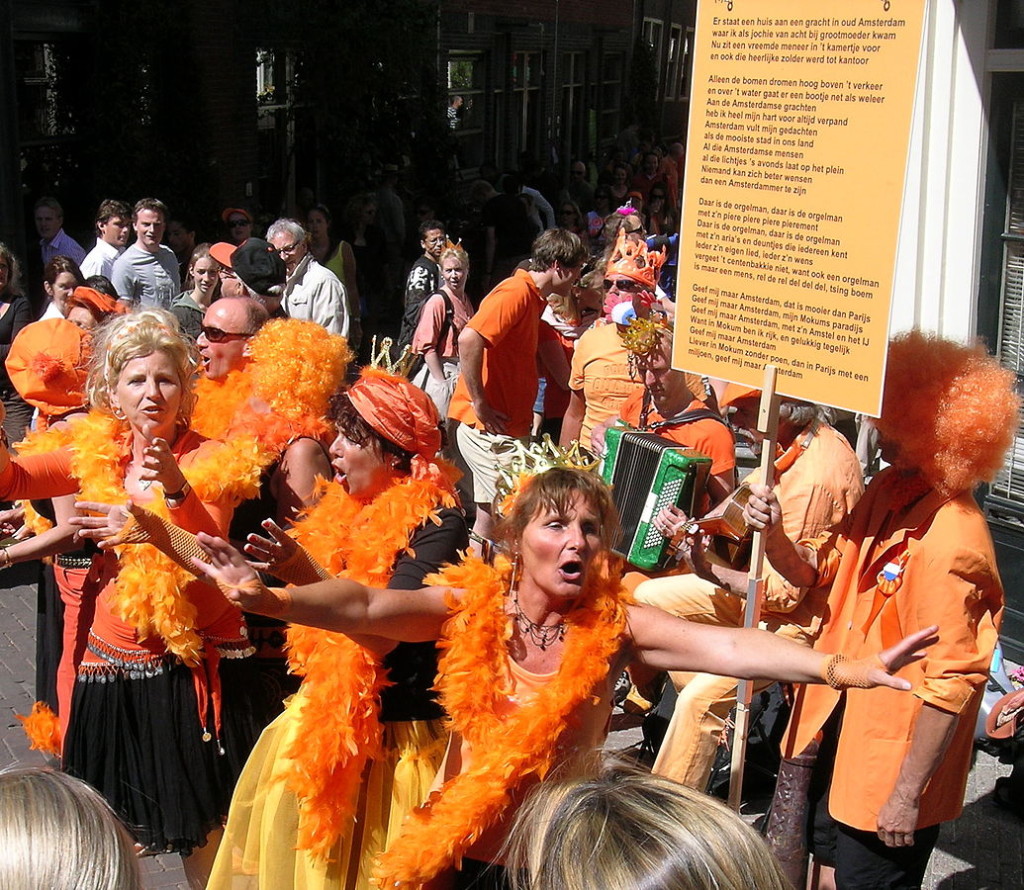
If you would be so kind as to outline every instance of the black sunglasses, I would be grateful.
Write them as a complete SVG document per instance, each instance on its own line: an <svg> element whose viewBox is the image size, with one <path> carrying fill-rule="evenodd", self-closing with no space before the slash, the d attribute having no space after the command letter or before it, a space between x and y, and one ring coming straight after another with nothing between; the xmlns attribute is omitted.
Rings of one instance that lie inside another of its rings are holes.
<svg viewBox="0 0 1024 890"><path fill-rule="evenodd" d="M226 332L218 328L204 325L201 328L201 333L210 343L217 343L232 340L251 338L252 334L248 333Z"/></svg>
<svg viewBox="0 0 1024 890"><path fill-rule="evenodd" d="M243 218L238 218L229 220L229 226L233 228L251 225L249 221Z"/></svg>

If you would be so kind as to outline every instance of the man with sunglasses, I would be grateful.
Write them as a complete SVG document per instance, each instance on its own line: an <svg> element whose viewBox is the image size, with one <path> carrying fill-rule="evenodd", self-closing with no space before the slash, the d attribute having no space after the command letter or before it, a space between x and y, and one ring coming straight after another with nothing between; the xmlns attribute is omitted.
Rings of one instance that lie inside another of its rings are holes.
<svg viewBox="0 0 1024 890"><path fill-rule="evenodd" d="M650 251L641 238L620 228L615 248L607 262L603 284L606 293L604 309L606 322L596 324L577 341L569 380L570 402L563 424L560 442L565 447L576 439L586 448L603 452L603 442L593 443L594 431L618 416L620 407L632 393L643 389L643 382L631 367L628 353L622 339L627 321L621 312L628 311L640 318L649 318L653 307L660 306L655 293L665 255L663 251ZM690 381L700 388L699 377Z"/></svg>
<svg viewBox="0 0 1024 890"><path fill-rule="evenodd" d="M316 415L310 403L317 398L308 386L296 385L291 393L274 392L274 399L293 408L295 414L284 422L293 437L283 444L280 437L281 419L267 406L271 399L260 389L263 376L251 354L252 339L260 334L257 352L270 362L280 351L268 348L268 342L290 346L293 342L286 328L299 322L282 321L260 333L270 316L262 303L249 297L222 297L207 308L197 343L202 358L204 375L197 388L199 403L195 418L209 418L216 428L196 424L198 432L230 439L237 430L258 437L264 447L277 453L276 459L263 471L258 495L236 507L229 530L229 538L241 546L250 533L266 534L261 523L269 518L286 528L300 511L315 504L318 477L331 478L332 474L325 445L302 430L295 417L310 418ZM282 697L296 690L298 683L288 678L283 649L282 623L271 619L249 616L250 634L267 691ZM333 348L346 349L338 337ZM236 398L238 392L249 394L248 398Z"/></svg>

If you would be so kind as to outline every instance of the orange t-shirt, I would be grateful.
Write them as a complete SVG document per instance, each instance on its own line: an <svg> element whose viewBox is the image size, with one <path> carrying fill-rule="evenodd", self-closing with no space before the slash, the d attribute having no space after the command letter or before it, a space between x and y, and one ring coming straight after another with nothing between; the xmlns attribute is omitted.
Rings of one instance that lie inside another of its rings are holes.
<svg viewBox="0 0 1024 890"><path fill-rule="evenodd" d="M590 446L591 431L608 419L618 415L620 407L631 394L644 391L642 382L630 377L628 354L615 323L597 323L577 341L573 356L569 382L570 389L581 393L585 400L585 412L578 440L586 447Z"/></svg>
<svg viewBox="0 0 1024 890"><path fill-rule="evenodd" d="M485 399L490 406L508 416L507 435L515 437L529 436L532 422L532 410L537 391L538 379L536 358L540 317L547 303L528 272L517 270L512 277L503 281L487 295L467 325L486 340L482 368L482 382ZM475 427L478 423L464 378L460 376L449 409L449 417Z"/></svg>
<svg viewBox="0 0 1024 890"><path fill-rule="evenodd" d="M683 446L694 449L712 460L711 475L718 475L732 471L735 467L735 444L730 430L724 423L711 419L701 419L690 422L660 428L654 432ZM629 424L639 427L643 398L643 389L629 397L623 405L619 416ZM683 410L692 411L707 408L703 402L695 399ZM648 423L656 423L665 420L653 407L648 416Z"/></svg>

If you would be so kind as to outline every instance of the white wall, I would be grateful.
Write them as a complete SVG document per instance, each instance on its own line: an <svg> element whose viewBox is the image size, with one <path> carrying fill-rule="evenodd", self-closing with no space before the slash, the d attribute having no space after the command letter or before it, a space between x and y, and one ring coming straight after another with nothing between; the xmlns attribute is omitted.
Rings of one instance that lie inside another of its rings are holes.
<svg viewBox="0 0 1024 890"><path fill-rule="evenodd" d="M895 332L917 326L958 340L967 340L975 334L987 137L986 106L989 91L985 63L990 23L994 16L994 0L929 0L929 12L925 25L907 173L890 330Z"/></svg>

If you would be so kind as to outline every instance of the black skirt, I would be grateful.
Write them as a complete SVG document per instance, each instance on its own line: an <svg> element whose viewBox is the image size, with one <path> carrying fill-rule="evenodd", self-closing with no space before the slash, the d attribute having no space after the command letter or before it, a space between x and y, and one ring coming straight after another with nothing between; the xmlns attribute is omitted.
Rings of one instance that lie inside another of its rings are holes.
<svg viewBox="0 0 1024 890"><path fill-rule="evenodd" d="M219 669L222 690L221 729L215 732L212 710L207 715L205 730L200 719L191 671L175 658L167 657L156 676L129 677L122 672L78 677L74 694L71 721L64 750L64 769L100 792L143 847L152 852L180 852L183 856L204 845L207 834L225 819L234 785L258 736L270 718L270 708L259 682L255 658L221 659Z"/></svg>

